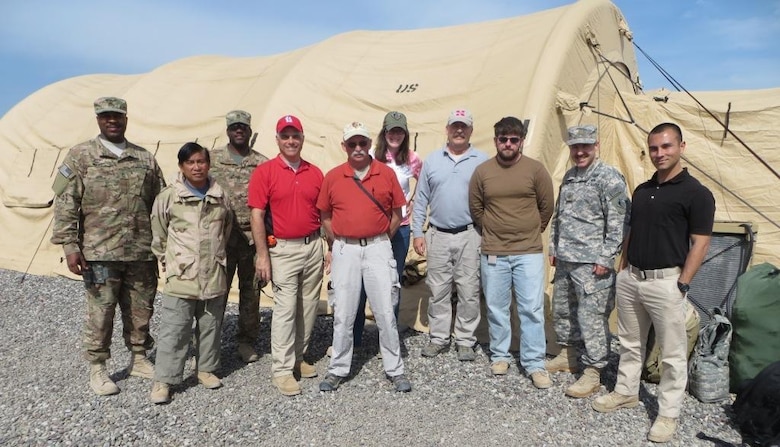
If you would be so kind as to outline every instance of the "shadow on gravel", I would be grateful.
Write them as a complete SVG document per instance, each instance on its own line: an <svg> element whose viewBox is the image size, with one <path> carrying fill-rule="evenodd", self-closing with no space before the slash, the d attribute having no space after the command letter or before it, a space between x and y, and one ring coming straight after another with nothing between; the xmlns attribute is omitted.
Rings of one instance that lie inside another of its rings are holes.
<svg viewBox="0 0 780 447"><path fill-rule="evenodd" d="M722 440L718 438L709 436L703 433L704 432L700 432L696 434L696 438L706 441L712 442L712 445L716 447L736 447L739 445Z"/></svg>

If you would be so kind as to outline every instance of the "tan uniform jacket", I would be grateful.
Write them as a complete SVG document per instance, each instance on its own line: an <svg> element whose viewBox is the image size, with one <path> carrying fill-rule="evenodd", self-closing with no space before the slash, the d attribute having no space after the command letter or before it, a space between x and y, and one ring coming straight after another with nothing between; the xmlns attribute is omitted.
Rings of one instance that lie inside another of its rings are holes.
<svg viewBox="0 0 780 447"><path fill-rule="evenodd" d="M204 199L198 198L184 183L180 173L176 181L161 192L155 201L151 217L153 238L152 250L163 266L164 287L163 292L168 295L180 298L205 300L215 298L227 293L226 264L226 244L233 221L229 199L219 184L210 177L211 184Z"/></svg>

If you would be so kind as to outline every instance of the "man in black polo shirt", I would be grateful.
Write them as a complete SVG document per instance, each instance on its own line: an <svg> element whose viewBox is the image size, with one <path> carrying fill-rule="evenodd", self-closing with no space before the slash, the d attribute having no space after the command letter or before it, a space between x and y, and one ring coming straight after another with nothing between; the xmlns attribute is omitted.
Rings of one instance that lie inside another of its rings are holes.
<svg viewBox="0 0 780 447"><path fill-rule="evenodd" d="M701 264L709 246L714 218L715 205L713 194L681 166L680 161L685 145L679 125L664 123L655 127L648 136L648 146L651 159L657 171L650 180L637 187L633 195L629 230L623 243L624 253L617 278L616 295L620 349L620 359L617 382L613 392L594 400L593 408L601 413L637 406L644 347L650 326L654 327L661 350L661 361L664 367L658 390L658 416L646 437L652 442L667 442L672 439L677 425L687 380L687 347L684 304L690 283Z"/></svg>

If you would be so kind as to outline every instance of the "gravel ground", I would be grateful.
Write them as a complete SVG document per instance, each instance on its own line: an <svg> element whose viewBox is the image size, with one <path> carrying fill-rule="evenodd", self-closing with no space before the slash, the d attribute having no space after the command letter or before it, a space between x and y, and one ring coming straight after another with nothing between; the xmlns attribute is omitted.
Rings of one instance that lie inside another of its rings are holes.
<svg viewBox="0 0 780 447"><path fill-rule="evenodd" d="M644 438L657 409L654 385L642 385L641 406L603 415L590 409L590 399L576 400L564 397L564 389L575 379L567 373L554 374L554 388L537 391L514 365L506 377L491 377L486 346L480 346L477 362L458 363L454 349L434 359L422 359L419 354L427 335L408 331L403 336L406 371L414 386L412 393L395 393L384 376L381 361L376 358L377 328L368 324L363 350L354 359L353 376L334 393L318 392L318 385L327 368L325 353L331 339L332 317L318 317L309 360L315 363L321 378L302 380L303 394L291 398L280 395L270 383L270 310L262 310L261 336L256 345L262 354L261 360L247 366L235 358L236 304L229 304L225 318L222 359L223 389L208 390L198 385L188 364L185 384L174 388L173 402L159 407L147 401L152 382L128 376L125 370L130 358L121 339L121 329L114 334L114 355L108 367L122 391L113 397L95 397L88 385L88 367L80 353L80 333L84 310L82 283L62 278L28 276L21 284L21 273L0 270L0 445L236 445L388 445L435 446L508 445L531 446L625 446L653 445ZM704 404L687 395L676 438L668 445L687 446L740 445L740 436L730 422L729 404ZM607 371L607 388L614 386L617 358L613 358ZM155 334L160 324L156 314L151 328Z"/></svg>

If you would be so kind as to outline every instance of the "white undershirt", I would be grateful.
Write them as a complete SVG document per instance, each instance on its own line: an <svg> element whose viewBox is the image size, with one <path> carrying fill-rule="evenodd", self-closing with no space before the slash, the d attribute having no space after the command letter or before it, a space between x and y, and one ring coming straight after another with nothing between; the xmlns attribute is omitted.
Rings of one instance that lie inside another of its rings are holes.
<svg viewBox="0 0 780 447"><path fill-rule="evenodd" d="M360 180L363 180L367 174L370 168L370 164L363 169L361 170L354 169L355 174L357 175Z"/></svg>
<svg viewBox="0 0 780 447"><path fill-rule="evenodd" d="M100 136L99 138L101 142L107 149L118 157L121 157L122 153L123 153L127 146L127 142L126 140L121 143L117 144L107 140Z"/></svg>
<svg viewBox="0 0 780 447"><path fill-rule="evenodd" d="M301 163L301 159L296 162L291 162L286 159L284 159L285 163L296 173L299 168Z"/></svg>

